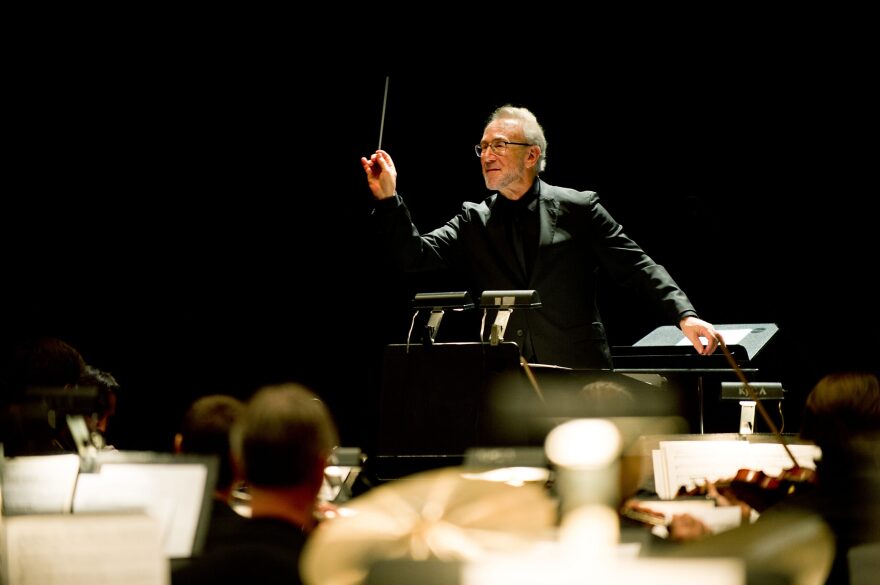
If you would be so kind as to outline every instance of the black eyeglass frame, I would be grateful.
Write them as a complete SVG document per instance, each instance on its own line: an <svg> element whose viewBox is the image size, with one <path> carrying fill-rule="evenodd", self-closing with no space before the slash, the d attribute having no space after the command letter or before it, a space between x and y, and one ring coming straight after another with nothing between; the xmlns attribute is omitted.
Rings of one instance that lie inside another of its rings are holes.
<svg viewBox="0 0 880 585"><path fill-rule="evenodd" d="M535 146L531 143L525 143L502 140L496 140L484 147L480 144L475 145L474 148L476 154L478 158L482 156L482 152L487 148L489 148L497 155L503 155L509 145L524 146ZM501 152L499 152L498 148L501 148Z"/></svg>

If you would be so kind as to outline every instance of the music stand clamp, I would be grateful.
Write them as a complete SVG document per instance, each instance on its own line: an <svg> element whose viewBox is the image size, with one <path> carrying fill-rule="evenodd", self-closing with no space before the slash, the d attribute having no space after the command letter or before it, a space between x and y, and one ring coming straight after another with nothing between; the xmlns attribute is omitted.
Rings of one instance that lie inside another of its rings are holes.
<svg viewBox="0 0 880 585"><path fill-rule="evenodd" d="M412 304L418 313L421 309L428 308L432 310L424 332L423 341L424 345L432 345L435 341L438 330L446 309L460 311L473 308L474 304L468 291L450 292L420 293L415 295Z"/></svg>
<svg viewBox="0 0 880 585"><path fill-rule="evenodd" d="M490 345L498 345L504 341L504 334L513 308L538 308L542 306L537 290L487 290L482 293L480 304L485 312L489 308L498 308L498 313L490 331Z"/></svg>

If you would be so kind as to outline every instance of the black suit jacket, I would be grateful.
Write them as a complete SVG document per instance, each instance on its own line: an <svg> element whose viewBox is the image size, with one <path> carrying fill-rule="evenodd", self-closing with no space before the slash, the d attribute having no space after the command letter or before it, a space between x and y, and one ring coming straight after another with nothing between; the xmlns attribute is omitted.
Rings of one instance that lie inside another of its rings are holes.
<svg viewBox="0 0 880 585"><path fill-rule="evenodd" d="M577 368L611 368L610 350L596 301L597 271L601 265L619 285L639 290L658 303L672 323L676 324L683 316L696 314L694 307L663 266L656 263L628 236L600 203L596 193L553 186L537 179L533 189L537 191L537 210L539 221L539 240L533 263L524 274L497 210L500 195L495 193L480 203L465 202L460 213L435 230L422 235L412 221L403 199L399 196L377 202L373 213L379 233L403 271L454 269L468 278L476 299L485 290L537 290L542 304L540 309L513 310L504 339L516 341L528 361Z"/></svg>
<svg viewBox="0 0 880 585"><path fill-rule="evenodd" d="M300 527L278 518L262 517L244 520L234 538L216 546L199 557L192 559L190 563L174 570L171 575L171 585L241 585L247 583L266 585L302 585L299 569L299 561L306 538Z"/></svg>

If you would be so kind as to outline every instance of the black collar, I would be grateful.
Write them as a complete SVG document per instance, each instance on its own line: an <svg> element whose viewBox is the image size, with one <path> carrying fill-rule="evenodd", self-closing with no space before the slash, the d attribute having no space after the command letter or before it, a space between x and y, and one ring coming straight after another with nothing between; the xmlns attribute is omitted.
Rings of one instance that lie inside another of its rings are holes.
<svg viewBox="0 0 880 585"><path fill-rule="evenodd" d="M506 213L516 214L529 210L533 202L538 198L539 192L539 181L536 179L532 186L523 197L515 201L509 199L498 193L496 201L496 205L499 211Z"/></svg>

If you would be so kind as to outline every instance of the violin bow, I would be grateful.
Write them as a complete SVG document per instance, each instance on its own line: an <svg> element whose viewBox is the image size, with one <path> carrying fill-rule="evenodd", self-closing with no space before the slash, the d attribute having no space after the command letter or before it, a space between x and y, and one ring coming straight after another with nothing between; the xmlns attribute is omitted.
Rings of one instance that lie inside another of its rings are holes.
<svg viewBox="0 0 880 585"><path fill-rule="evenodd" d="M716 338L727 360L737 375L749 395L750 399L754 401L758 410L762 417L779 441L792 461L795 467L799 467L799 464L787 445L782 435L769 415L754 390L750 385L744 374L736 362L721 335L719 333Z"/></svg>

